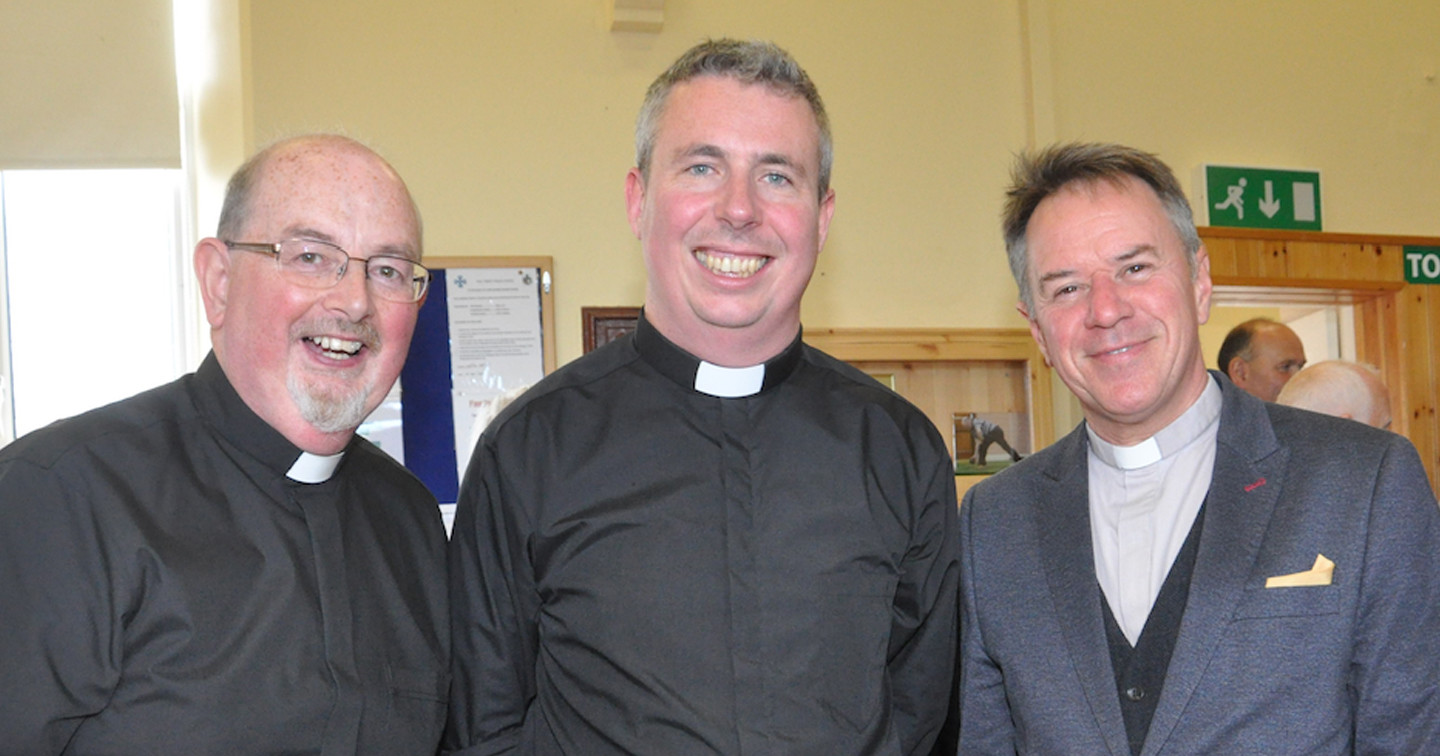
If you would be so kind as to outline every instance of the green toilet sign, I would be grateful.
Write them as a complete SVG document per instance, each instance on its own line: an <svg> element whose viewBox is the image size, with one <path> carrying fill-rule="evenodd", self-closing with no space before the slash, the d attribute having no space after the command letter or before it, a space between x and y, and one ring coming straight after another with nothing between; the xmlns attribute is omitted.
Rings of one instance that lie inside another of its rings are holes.
<svg viewBox="0 0 1440 756"><path fill-rule="evenodd" d="M1320 182L1320 172L1206 165L1204 169L1209 222L1210 226L1322 231Z"/></svg>
<svg viewBox="0 0 1440 756"><path fill-rule="evenodd" d="M1406 245L1404 249L1404 270L1405 280L1410 283L1429 284L1440 284L1440 247Z"/></svg>

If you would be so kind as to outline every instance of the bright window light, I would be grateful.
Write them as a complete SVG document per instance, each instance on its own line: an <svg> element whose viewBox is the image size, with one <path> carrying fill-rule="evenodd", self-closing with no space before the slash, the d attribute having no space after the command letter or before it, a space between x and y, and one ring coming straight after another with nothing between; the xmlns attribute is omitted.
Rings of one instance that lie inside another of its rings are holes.
<svg viewBox="0 0 1440 756"><path fill-rule="evenodd" d="M169 381L188 371L180 345L183 339L177 222L183 172L176 170L49 170L0 172L3 183L4 281L8 311L11 376L9 386L17 435Z"/></svg>

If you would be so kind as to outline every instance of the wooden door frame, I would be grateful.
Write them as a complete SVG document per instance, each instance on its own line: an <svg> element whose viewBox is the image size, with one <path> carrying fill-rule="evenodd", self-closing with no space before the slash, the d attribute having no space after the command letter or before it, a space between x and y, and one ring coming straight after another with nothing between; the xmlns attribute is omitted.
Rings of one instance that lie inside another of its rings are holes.
<svg viewBox="0 0 1440 756"><path fill-rule="evenodd" d="M1435 412L1440 396L1440 287L1409 284L1404 280L1403 253L1406 246L1440 246L1440 238L1366 234L1348 234L1203 227L1198 230L1209 255L1217 299L1242 299L1248 303L1303 304L1346 304L1355 306L1356 359L1377 366L1390 392L1394 431L1409 438L1418 450L1434 489L1440 476L1440 423Z"/></svg>

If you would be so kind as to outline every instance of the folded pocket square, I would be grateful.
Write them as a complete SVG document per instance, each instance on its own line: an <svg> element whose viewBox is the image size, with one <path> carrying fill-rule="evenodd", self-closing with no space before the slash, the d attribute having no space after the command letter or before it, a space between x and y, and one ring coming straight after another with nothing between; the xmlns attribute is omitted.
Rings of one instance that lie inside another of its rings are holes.
<svg viewBox="0 0 1440 756"><path fill-rule="evenodd" d="M1315 562L1312 568L1306 571L1285 575L1271 577L1267 579L1265 587L1270 588L1320 586L1326 586L1332 583L1333 574L1335 563L1318 553Z"/></svg>

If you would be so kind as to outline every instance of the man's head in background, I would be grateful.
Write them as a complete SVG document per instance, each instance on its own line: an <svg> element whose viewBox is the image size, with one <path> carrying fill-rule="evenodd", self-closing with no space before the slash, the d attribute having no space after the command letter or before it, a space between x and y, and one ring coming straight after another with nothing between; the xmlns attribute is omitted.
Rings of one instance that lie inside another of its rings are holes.
<svg viewBox="0 0 1440 756"><path fill-rule="evenodd" d="M1223 342L1217 360L1218 367L1240 388L1265 401L1275 401L1281 389L1306 363L1303 345L1297 335L1285 325L1269 319L1258 318L1244 322L1232 329Z"/></svg>

